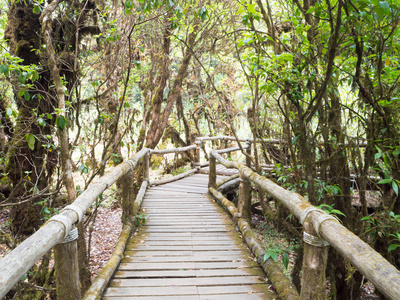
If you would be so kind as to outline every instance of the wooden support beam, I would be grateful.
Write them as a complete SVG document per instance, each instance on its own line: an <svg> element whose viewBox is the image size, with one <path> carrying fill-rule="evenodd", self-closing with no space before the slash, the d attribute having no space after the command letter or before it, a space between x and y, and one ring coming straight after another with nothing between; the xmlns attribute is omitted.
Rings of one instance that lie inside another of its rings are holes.
<svg viewBox="0 0 400 300"><path fill-rule="evenodd" d="M121 179L122 183L122 214L121 218L123 224L134 224L135 222L134 205L134 198L133 200L134 192L134 185L133 170L129 170L125 175L123 175Z"/></svg>
<svg viewBox="0 0 400 300"><path fill-rule="evenodd" d="M56 289L57 299L64 300L81 300L80 285L79 274L78 255L77 240L75 240L67 243L61 243L54 246L55 272L56 285Z"/></svg>
<svg viewBox="0 0 400 300"><path fill-rule="evenodd" d="M208 187L216 188L217 187L216 182L217 173L216 172L216 161L215 157L211 154L210 153L209 162L210 162L209 167L209 180Z"/></svg>
<svg viewBox="0 0 400 300"><path fill-rule="evenodd" d="M313 225L308 217L303 224L304 230L304 240L303 261L302 272L300 299L326 299L326 290L325 286L326 284L325 280L326 280L325 274L328 254L329 244L318 237Z"/></svg>

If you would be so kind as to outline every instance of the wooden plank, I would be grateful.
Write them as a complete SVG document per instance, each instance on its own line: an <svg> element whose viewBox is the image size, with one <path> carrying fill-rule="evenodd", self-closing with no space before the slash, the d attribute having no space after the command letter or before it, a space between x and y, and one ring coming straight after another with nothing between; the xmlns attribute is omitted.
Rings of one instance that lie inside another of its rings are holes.
<svg viewBox="0 0 400 300"><path fill-rule="evenodd" d="M163 255L159 256L143 255L135 255L135 253L129 253L127 252L125 257L121 260L123 263L138 262L152 262L156 263L169 262L231 262L250 261L253 259L248 256L246 260L242 254L242 253L227 255L216 255L218 254L210 255L181 255L169 256Z"/></svg>
<svg viewBox="0 0 400 300"><path fill-rule="evenodd" d="M195 286L199 287L206 286L208 287L215 286L247 285L257 284L266 282L264 278L260 278L257 276L234 276L232 277L215 277L207 278L209 277L189 278L181 278L177 280L173 278L161 278L131 279L114 279L109 283L111 287L166 287L174 285L179 286Z"/></svg>
<svg viewBox="0 0 400 300"><path fill-rule="evenodd" d="M169 287L154 287L150 288L146 287L131 287L117 288L115 287L107 288L104 294L104 297L127 296L136 296L134 297L143 296L165 296L188 295L198 295L196 286L171 286Z"/></svg>
<svg viewBox="0 0 400 300"><path fill-rule="evenodd" d="M229 261L209 261L201 262L195 261L192 256L192 262L187 262L167 261L148 262L138 261L134 260L133 262L125 262L126 260L119 265L119 270L178 270L190 269L207 270L224 269L230 269L228 268L237 269L255 268L259 266L255 262L251 260L247 261L243 260Z"/></svg>
<svg viewBox="0 0 400 300"><path fill-rule="evenodd" d="M226 256L226 260L240 258L242 254L242 250L223 250L198 252L187 250L172 251L172 250L165 251L149 250L125 250L126 256L134 256L138 257L142 256L147 257L164 256L182 256L204 257L206 258L216 256Z"/></svg>
<svg viewBox="0 0 400 300"><path fill-rule="evenodd" d="M212 269L200 270L190 269L160 270L155 270L151 271L147 270L139 271L138 270L132 271L118 271L114 274L114 278L120 279L125 278L149 278L186 277L219 277L246 276L250 275L255 276L265 276L261 270L254 268L242 268L240 269Z"/></svg>
<svg viewBox="0 0 400 300"><path fill-rule="evenodd" d="M219 286L218 289L218 293L221 294L228 294L247 293L255 293L261 289L262 289L262 285L260 284L256 284L250 285L239 285L223 286ZM198 288L199 294L205 295L210 294L215 294L216 290L216 287L204 286L199 286Z"/></svg>
<svg viewBox="0 0 400 300"><path fill-rule="evenodd" d="M152 251L181 251L179 250L185 251L189 250L194 251L205 251L205 253L208 251L220 251L225 250L230 251L235 250L240 248L236 244L230 245L152 245L149 243L144 243L142 244L133 245L131 244L127 245L126 250L141 251L141 250ZM239 250L245 250L244 246Z"/></svg>
<svg viewBox="0 0 400 300"><path fill-rule="evenodd" d="M118 296L108 296L101 298L104 300L126 300L131 299L150 300L159 300L161 296L145 296L141 295L137 296L133 295L128 296L130 297ZM198 295L184 295L164 296L163 294L162 299L165 300L200 300L200 296Z"/></svg>
<svg viewBox="0 0 400 300"><path fill-rule="evenodd" d="M249 293L232 294L224 295L200 295L200 300L255 300L260 299L265 300L269 299L271 300L278 299L278 297L272 293L271 294L271 295L267 297L264 293L251 293L247 292Z"/></svg>
<svg viewBox="0 0 400 300"><path fill-rule="evenodd" d="M128 244L125 251L125 256L122 260L114 277L104 295L104 299L174 299L274 299L266 296L261 292L266 290L265 277L239 237L230 219L225 215L221 215L222 209L214 203L209 201L203 194L207 192L208 175L194 175L178 181L150 188L144 199L142 212L149 215L146 224L141 225ZM201 176L201 180L196 177Z"/></svg>
<svg viewBox="0 0 400 300"><path fill-rule="evenodd" d="M145 244L153 246L208 246L227 246L234 247L238 244L230 240L221 241L221 240L204 241L200 240L182 240L178 241L173 239L168 241L162 240L164 241L154 240L147 240L149 239L143 240L138 239L136 240L131 240L131 242L127 244L127 249L128 247L135 246L139 244Z"/></svg>

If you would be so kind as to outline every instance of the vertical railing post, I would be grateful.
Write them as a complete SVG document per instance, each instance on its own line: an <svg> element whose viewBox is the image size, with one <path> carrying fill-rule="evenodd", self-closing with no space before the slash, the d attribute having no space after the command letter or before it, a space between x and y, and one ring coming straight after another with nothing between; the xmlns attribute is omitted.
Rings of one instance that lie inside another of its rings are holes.
<svg viewBox="0 0 400 300"><path fill-rule="evenodd" d="M134 210L134 181L133 170L131 169L124 175L123 175L121 179L122 183L122 217L121 217L123 225L130 224L134 224L135 213Z"/></svg>
<svg viewBox="0 0 400 300"><path fill-rule="evenodd" d="M199 170L201 166L201 150L202 142L203 141L196 139L195 143L196 147L195 154L195 165Z"/></svg>
<svg viewBox="0 0 400 300"><path fill-rule="evenodd" d="M246 147L247 145L246 152L246 166L250 168L251 168L251 151L252 141L250 140L246 140Z"/></svg>
<svg viewBox="0 0 400 300"><path fill-rule="evenodd" d="M54 252L55 268L56 289L57 299L66 300L81 299L78 256L78 249L77 242L78 232L76 227L74 227L66 238L63 243L58 244L53 248Z"/></svg>
<svg viewBox="0 0 400 300"><path fill-rule="evenodd" d="M241 174L240 175L239 193L238 206L238 210L241 215L242 219L243 218L251 224L251 185L250 181ZM247 147L245 151L246 151L246 166L250 167L251 165L251 157L250 159L251 151L251 141L247 139L246 143Z"/></svg>
<svg viewBox="0 0 400 300"><path fill-rule="evenodd" d="M317 235L309 216L303 223L304 230L303 235L304 244L303 257L303 262L301 284L301 292L300 299L325 299L325 282L326 284L325 274L327 262L329 244L317 236Z"/></svg>
<svg viewBox="0 0 400 300"><path fill-rule="evenodd" d="M214 156L213 156L211 152L210 151L209 160L209 182L208 186L211 187L216 188L216 176L217 178L216 169L216 160Z"/></svg>
<svg viewBox="0 0 400 300"><path fill-rule="evenodd" d="M150 178L149 180L150 175L149 177L150 158L150 149L143 158L143 180L149 182Z"/></svg>

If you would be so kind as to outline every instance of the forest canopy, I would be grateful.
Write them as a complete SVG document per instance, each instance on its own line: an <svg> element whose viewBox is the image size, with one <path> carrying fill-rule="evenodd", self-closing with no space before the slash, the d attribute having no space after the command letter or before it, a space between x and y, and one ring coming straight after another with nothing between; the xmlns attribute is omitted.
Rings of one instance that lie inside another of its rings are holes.
<svg viewBox="0 0 400 300"><path fill-rule="evenodd" d="M265 142L253 143L253 162L258 174L267 175L261 165L273 165L273 177L279 184L306 197L310 203L335 214L346 227L368 243L398 268L400 264L400 167L399 163L400 145L400 58L399 1L357 0L274 0L204 1L156 0L122 1L0 0L0 209L8 218L8 223L0 224L0 242L9 250L38 229L48 217L70 202L110 166L118 164L144 147L163 148L170 144L185 146L193 144L196 137L222 135L259 139ZM331 299L350 299L359 297L362 276L334 251L330 251L328 274ZM283 229L278 217L286 219L288 212L278 205L270 206L269 196L260 194L264 216ZM44 275L29 278L34 286L48 285L52 266L47 263L36 271ZM188 163L191 158L184 158L178 163L163 165L167 173ZM90 276L84 263L82 273L82 291L90 285ZM80 260L87 261L84 234L80 238ZM291 274L292 281L299 287L300 265ZM84 181L84 186L75 184L73 173ZM267 143L268 139L280 140L278 145ZM284 221L298 227L294 220Z"/></svg>

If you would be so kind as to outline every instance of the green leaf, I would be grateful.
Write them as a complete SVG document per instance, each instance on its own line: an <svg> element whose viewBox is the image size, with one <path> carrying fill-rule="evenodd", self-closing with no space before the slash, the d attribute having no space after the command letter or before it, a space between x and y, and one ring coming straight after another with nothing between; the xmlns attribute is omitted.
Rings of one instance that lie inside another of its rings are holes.
<svg viewBox="0 0 400 300"><path fill-rule="evenodd" d="M376 183L378 184L385 184L393 182L392 181L392 179L391 178L387 178L385 179L381 179L381 180Z"/></svg>
<svg viewBox="0 0 400 300"><path fill-rule="evenodd" d="M396 181L392 181L392 187L394 191L396 194L396 196L398 196L399 190L398 183L397 185Z"/></svg>
<svg viewBox="0 0 400 300"><path fill-rule="evenodd" d="M4 64L0 65L0 73L2 73L7 76L9 75L9 66Z"/></svg>
<svg viewBox="0 0 400 300"><path fill-rule="evenodd" d="M400 246L399 244L393 244L389 246L388 251L389 252L390 252L396 249Z"/></svg>
<svg viewBox="0 0 400 300"><path fill-rule="evenodd" d="M35 137L34 136L30 134L26 134L25 137L25 138L28 143L28 147L31 149L29 150L34 150L35 141Z"/></svg>
<svg viewBox="0 0 400 300"><path fill-rule="evenodd" d="M309 8L306 12L306 14L312 13L316 10L316 6L313 6Z"/></svg>
<svg viewBox="0 0 400 300"><path fill-rule="evenodd" d="M58 126L60 129L64 129L66 127L67 123L67 121L65 117L63 116L58 116L56 120L57 127Z"/></svg>
<svg viewBox="0 0 400 300"><path fill-rule="evenodd" d="M33 13L37 14L41 14L42 10L41 10L40 6L36 5L33 7Z"/></svg>
<svg viewBox="0 0 400 300"><path fill-rule="evenodd" d="M6 112L6 116L11 116L13 114L13 110L10 108L8 108Z"/></svg>
<svg viewBox="0 0 400 300"><path fill-rule="evenodd" d="M256 5L257 4L250 4L247 8L247 9L250 13L255 14L257 13L255 9Z"/></svg>
<svg viewBox="0 0 400 300"><path fill-rule="evenodd" d="M392 156L398 156L400 153L400 146L399 146L395 149L397 150L394 150L392 154L394 155Z"/></svg>
<svg viewBox="0 0 400 300"><path fill-rule="evenodd" d="M362 218L359 220L363 221L371 219L371 216L366 216Z"/></svg>
<svg viewBox="0 0 400 300"><path fill-rule="evenodd" d="M289 263L289 257L288 253L284 253L282 257L282 260L283 264L287 270Z"/></svg>
<svg viewBox="0 0 400 300"><path fill-rule="evenodd" d="M28 91L25 91L24 96L25 100L28 101L30 100L30 95Z"/></svg>
<svg viewBox="0 0 400 300"><path fill-rule="evenodd" d="M375 161L376 160L382 157L382 153L376 153L374 157Z"/></svg>

